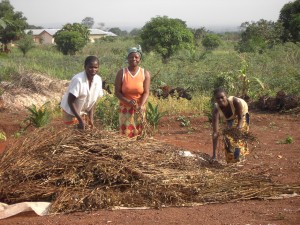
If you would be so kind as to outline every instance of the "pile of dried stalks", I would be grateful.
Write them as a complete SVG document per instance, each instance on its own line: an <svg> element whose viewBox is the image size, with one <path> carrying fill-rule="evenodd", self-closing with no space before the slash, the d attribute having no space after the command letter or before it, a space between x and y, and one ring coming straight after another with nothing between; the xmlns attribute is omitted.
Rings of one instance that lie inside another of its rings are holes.
<svg viewBox="0 0 300 225"><path fill-rule="evenodd" d="M288 187L275 184L266 176L262 174L252 174L248 171L238 170L233 167L224 167L219 164L209 164L209 155L197 154L192 157L184 157L180 154L182 150L158 142L153 139L134 140L122 137L115 133L95 130L82 132L68 129L59 130L49 127L44 129L37 129L9 147L0 157L0 202L4 202L9 204L26 201L52 201L51 213L94 210L104 208L110 208L115 206L140 207L183 206L204 203L237 201L242 199L261 198L299 191L299 187Z"/></svg>
<svg viewBox="0 0 300 225"><path fill-rule="evenodd" d="M11 82L0 82L0 92L3 90L3 93L0 93L2 98L0 100L0 109L5 108L16 110L16 109L23 110L25 106L29 107L33 104L37 106L42 106L46 102L51 102L51 105L56 105L60 101L62 96L68 85L69 81L64 80L60 80L49 77L47 75L29 72L23 72L25 73L16 74L12 76Z"/></svg>

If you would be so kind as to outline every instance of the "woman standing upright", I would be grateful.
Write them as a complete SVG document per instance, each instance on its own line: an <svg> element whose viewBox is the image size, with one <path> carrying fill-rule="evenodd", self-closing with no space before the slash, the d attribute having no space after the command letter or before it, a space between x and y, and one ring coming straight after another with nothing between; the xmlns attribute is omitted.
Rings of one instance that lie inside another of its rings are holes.
<svg viewBox="0 0 300 225"><path fill-rule="evenodd" d="M129 137L133 137L142 134L142 122L138 114L144 116L146 108L146 103L149 96L150 86L150 73L146 70L140 67L139 64L142 58L142 52L140 48L133 47L129 49L127 55L128 67L119 70L116 76L115 83L115 96L119 99L120 103L119 120L120 129L120 133L128 136Z"/></svg>
<svg viewBox="0 0 300 225"><path fill-rule="evenodd" d="M225 155L227 163L232 163L236 162L241 161L248 152L248 148L247 141L240 134L240 137L235 137L242 132L246 133L249 129L249 120L248 105L243 99L232 96L228 97L225 91L220 88L214 89L214 98L216 101L213 112L213 118L212 122L213 128L213 160L217 159L216 158L216 152L218 139L219 121L220 117L225 119L225 124L227 132L224 132Z"/></svg>

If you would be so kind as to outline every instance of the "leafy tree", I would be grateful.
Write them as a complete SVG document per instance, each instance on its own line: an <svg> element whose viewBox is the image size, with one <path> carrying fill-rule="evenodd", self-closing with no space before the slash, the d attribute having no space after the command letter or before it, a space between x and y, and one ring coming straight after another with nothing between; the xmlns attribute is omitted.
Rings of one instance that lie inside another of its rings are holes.
<svg viewBox="0 0 300 225"><path fill-rule="evenodd" d="M42 26L28 25L28 28L26 29L43 29L43 27Z"/></svg>
<svg viewBox="0 0 300 225"><path fill-rule="evenodd" d="M76 54L76 52L80 50L88 43L89 39L89 33L90 33L87 27L81 24L77 23L72 23L74 24L67 24L60 30L54 35L54 40L57 46L58 50L62 52L65 55L72 55Z"/></svg>
<svg viewBox="0 0 300 225"><path fill-rule="evenodd" d="M25 56L29 50L30 50L35 47L35 43L34 42L31 34L26 34L28 35L24 35L17 43L17 47L21 50L21 53L22 51L24 58Z"/></svg>
<svg viewBox="0 0 300 225"><path fill-rule="evenodd" d="M201 42L204 36L208 33L210 32L204 28L206 27L202 27L200 28L194 29L190 29L194 36L195 44L197 46L201 45Z"/></svg>
<svg viewBox="0 0 300 225"><path fill-rule="evenodd" d="M290 41L295 42L299 42L300 40L300 0L296 0L296 1L285 4L281 10L278 22L281 22L284 28L284 31L282 36L282 40L285 42Z"/></svg>
<svg viewBox="0 0 300 225"><path fill-rule="evenodd" d="M204 46L206 50L213 50L217 48L221 44L221 40L219 36L216 34L206 34L203 39L202 41L202 45Z"/></svg>
<svg viewBox="0 0 300 225"><path fill-rule="evenodd" d="M92 28L94 24L94 19L91 17L86 17L82 20L81 24L89 28Z"/></svg>
<svg viewBox="0 0 300 225"><path fill-rule="evenodd" d="M14 8L13 7L8 0L2 0L0 3L0 17L2 22L0 22L1 23L0 28L0 41L4 46L5 50L9 49L8 48L8 44L12 41L17 40L21 37L28 25L26 21L27 19L23 16L22 12L14 12Z"/></svg>
<svg viewBox="0 0 300 225"><path fill-rule="evenodd" d="M225 32L222 36L222 40L230 42L237 42L241 39L241 35L240 32L234 31L236 32Z"/></svg>
<svg viewBox="0 0 300 225"><path fill-rule="evenodd" d="M142 42L142 46L145 51L155 51L161 55L165 63L168 59L182 48L193 49L194 47L194 39L193 34L187 27L185 22L179 19L173 19L166 16L160 17L159 15L158 17L152 18L151 21L147 22L142 29L141 36Z"/></svg>
<svg viewBox="0 0 300 225"><path fill-rule="evenodd" d="M281 24L270 21L267 21L263 19L262 19L257 22L248 23L250 22L248 22L242 23L241 28L242 28L241 39L237 45L235 49L240 52L261 52L268 48L272 47L275 44L281 42L281 38L283 30L283 28Z"/></svg>
<svg viewBox="0 0 300 225"><path fill-rule="evenodd" d="M200 27L202 28L192 29L191 30L194 36L195 40L199 40L203 38L205 35L205 34L209 33L208 29L207 31L205 27Z"/></svg>
<svg viewBox="0 0 300 225"><path fill-rule="evenodd" d="M141 32L141 29L135 28L133 29L129 32L130 37L131 36L139 36Z"/></svg>
<svg viewBox="0 0 300 225"><path fill-rule="evenodd" d="M101 22L96 25L98 25L97 28L103 30L105 29L105 23Z"/></svg>
<svg viewBox="0 0 300 225"><path fill-rule="evenodd" d="M4 19L1 18L0 21L0 28L1 26L4 30L6 27L6 21L5 23Z"/></svg>
<svg viewBox="0 0 300 225"><path fill-rule="evenodd" d="M126 30L124 30L124 31L117 27L113 27L115 28L111 28L107 31L109 31L119 36L127 36L128 34Z"/></svg>

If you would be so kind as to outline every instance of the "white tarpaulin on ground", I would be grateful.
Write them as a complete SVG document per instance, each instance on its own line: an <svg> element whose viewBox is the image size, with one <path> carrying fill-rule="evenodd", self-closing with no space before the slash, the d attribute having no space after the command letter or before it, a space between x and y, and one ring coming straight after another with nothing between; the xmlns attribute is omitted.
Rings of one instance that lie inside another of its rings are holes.
<svg viewBox="0 0 300 225"><path fill-rule="evenodd" d="M18 203L10 205L8 205L4 203L0 203L0 219L2 219L13 216L22 212L33 211L38 215L42 216L47 215L48 215L48 210L51 203L47 202L21 202L23 203Z"/></svg>

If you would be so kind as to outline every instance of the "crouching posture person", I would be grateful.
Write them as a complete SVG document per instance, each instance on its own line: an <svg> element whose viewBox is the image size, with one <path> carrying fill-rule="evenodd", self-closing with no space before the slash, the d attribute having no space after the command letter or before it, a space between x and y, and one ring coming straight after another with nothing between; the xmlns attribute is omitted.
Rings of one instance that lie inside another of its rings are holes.
<svg viewBox="0 0 300 225"><path fill-rule="evenodd" d="M225 91L221 88L217 88L214 92L214 98L216 102L213 111L213 120L212 118L213 132L212 136L213 142L213 154L212 159L216 161L216 151L218 143L219 131L219 123L220 117L225 119L225 129L223 133L223 138L225 149L225 156L227 163L233 163L238 162L244 159L245 155L249 153L248 150L248 145L245 136L241 135L242 133L246 134L249 130L249 120L248 105L243 99L232 96L228 97Z"/></svg>
<svg viewBox="0 0 300 225"><path fill-rule="evenodd" d="M65 124L77 124L77 129L86 129L89 125L92 129L94 126L94 109L96 102L99 97L103 96L102 81L101 77L97 74L99 67L99 59L95 56L88 56L85 60L84 67L84 71L77 74L72 78L68 88L66 92L63 97L60 105L63 111L63 120Z"/></svg>

